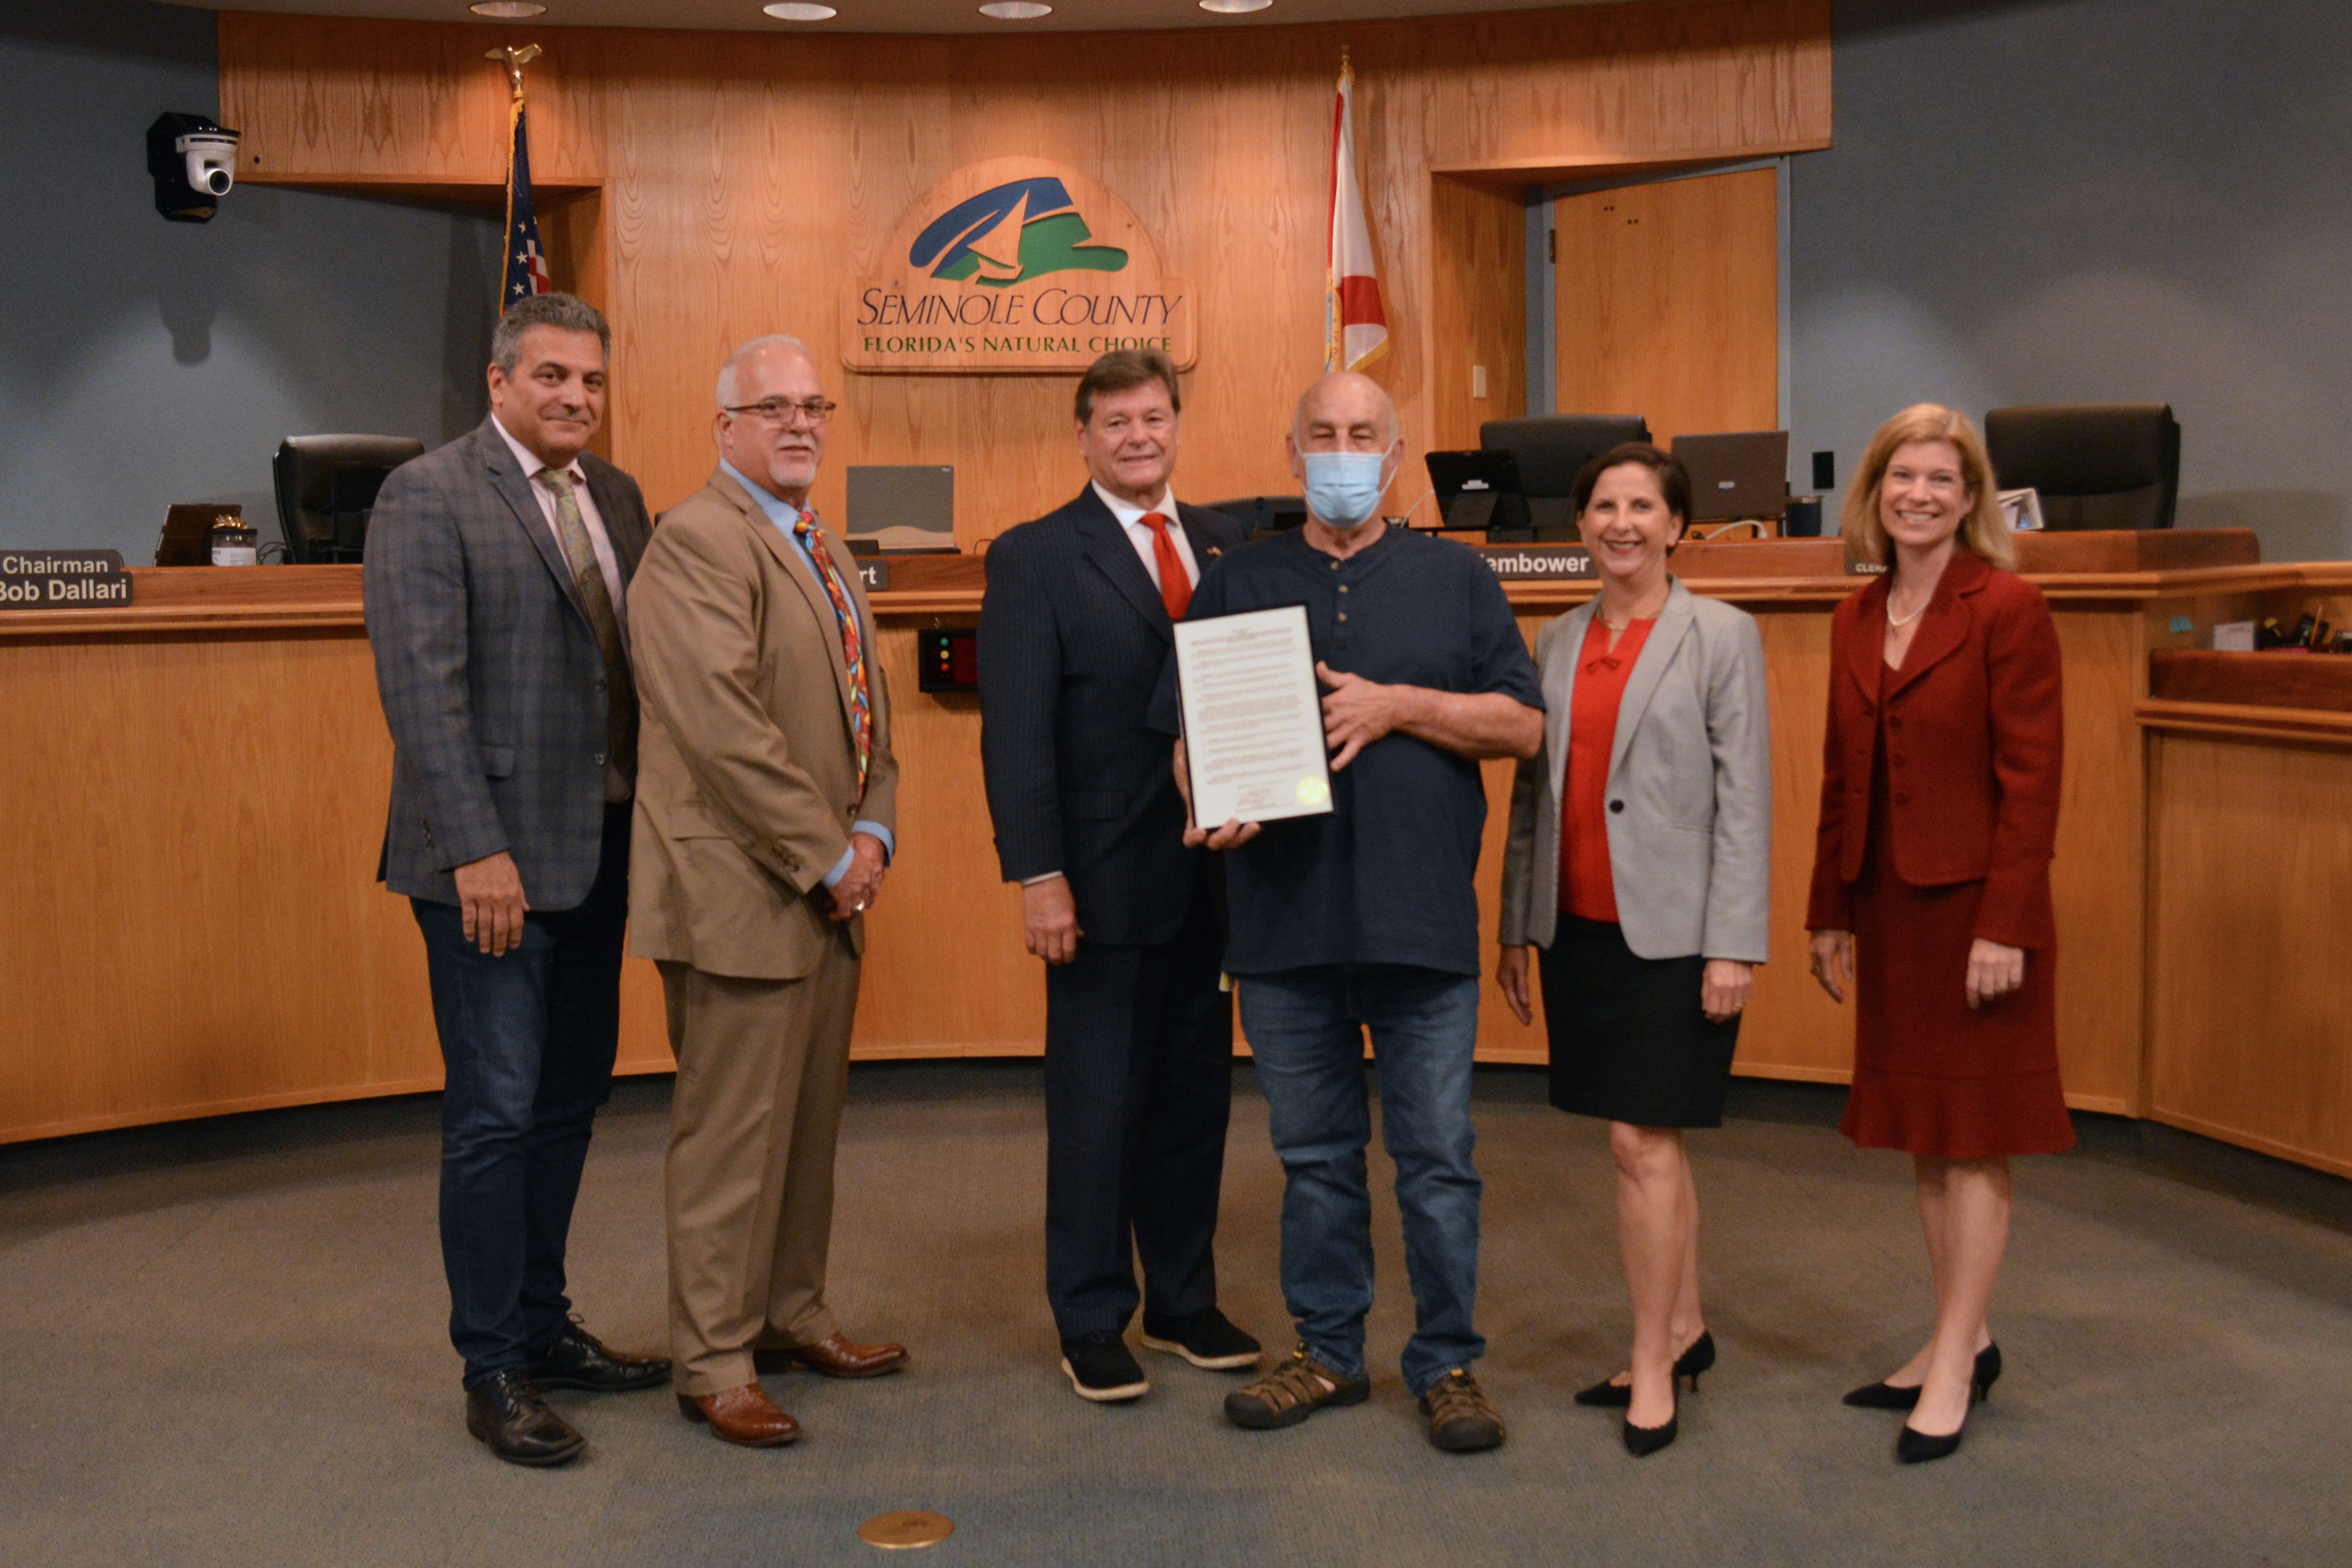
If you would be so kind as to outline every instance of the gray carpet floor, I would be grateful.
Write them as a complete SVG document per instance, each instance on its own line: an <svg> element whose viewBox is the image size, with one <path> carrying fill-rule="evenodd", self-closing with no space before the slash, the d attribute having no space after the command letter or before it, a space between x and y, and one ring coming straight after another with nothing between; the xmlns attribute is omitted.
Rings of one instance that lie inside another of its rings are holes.
<svg viewBox="0 0 2352 1568"><path fill-rule="evenodd" d="M2010 1369L1952 1460L1906 1469L1890 1458L1899 1416L1845 1410L1837 1395L1901 1363L1926 1332L1928 1292L1903 1158L1854 1152L1834 1132L1835 1092L1743 1084L1725 1130L1692 1137L1705 1219L1703 1277L1722 1363L1684 1405L1682 1441L1646 1462L1622 1453L1611 1415L1572 1407L1571 1392L1622 1363L1626 1331L1603 1131L1548 1110L1532 1073L1481 1074L1484 1381L1510 1426L1501 1452L1453 1458L1431 1449L1394 1367L1411 1317L1392 1202L1376 1210L1381 1297L1371 1325L1375 1397L1282 1434L1240 1433L1217 1414L1232 1378L1146 1353L1153 1392L1130 1407L1083 1405L1060 1377L1042 1289L1042 1106L1034 1065L861 1067L843 1135L833 1296L852 1333L908 1342L914 1366L874 1384L768 1379L807 1435L783 1451L734 1450L679 1419L668 1394L553 1396L591 1439L585 1460L551 1473L500 1466L466 1436L436 1254L433 1100L317 1108L0 1151L0 1564L821 1564L875 1561L855 1527L883 1510L931 1508L956 1521L952 1538L914 1560L945 1564L2040 1563L2345 1564L2352 1543L2352 1185L2162 1131L2086 1118L2081 1152L2021 1164L2015 1241L1994 1323ZM660 1343L664 1294L658 1202L667 1083L625 1083L599 1131L573 1236L574 1296L593 1329L625 1347ZM1221 1251L1225 1307L1276 1351L1288 1346L1275 1270L1279 1176L1247 1072L1239 1074Z"/></svg>

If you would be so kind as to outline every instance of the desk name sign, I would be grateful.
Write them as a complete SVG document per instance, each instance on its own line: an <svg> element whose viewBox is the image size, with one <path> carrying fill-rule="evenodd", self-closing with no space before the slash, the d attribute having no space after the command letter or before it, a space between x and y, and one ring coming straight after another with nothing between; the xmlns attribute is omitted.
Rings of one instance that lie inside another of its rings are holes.
<svg viewBox="0 0 2352 1568"><path fill-rule="evenodd" d="M1591 553L1581 545L1524 544L1474 546L1499 580L1507 582L1598 581Z"/></svg>
<svg viewBox="0 0 2352 1568"><path fill-rule="evenodd" d="M1156 245L1130 208L1108 188L1076 170L1034 157L983 160L949 176L907 210L882 248L879 274L856 279L845 298L840 331L844 366L860 373L983 374L1084 371L1104 353L1118 349L1155 349L1169 354L1180 369L1192 367L1197 354L1197 310L1190 281L1164 273Z"/></svg>
<svg viewBox="0 0 2352 1568"><path fill-rule="evenodd" d="M1507 582L1598 581L1591 554L1580 545L1528 544L1473 546L1500 580ZM1886 566L1848 556L1844 566L1845 575L1868 577L1885 574Z"/></svg>
<svg viewBox="0 0 2352 1568"><path fill-rule="evenodd" d="M131 604L132 585L119 552L111 550L0 550L0 609L74 609L98 605L122 606Z"/></svg>

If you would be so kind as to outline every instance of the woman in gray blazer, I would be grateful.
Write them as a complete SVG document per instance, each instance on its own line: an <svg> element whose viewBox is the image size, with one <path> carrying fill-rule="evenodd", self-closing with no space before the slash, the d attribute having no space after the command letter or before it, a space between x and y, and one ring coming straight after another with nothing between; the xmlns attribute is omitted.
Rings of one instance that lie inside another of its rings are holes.
<svg viewBox="0 0 2352 1568"><path fill-rule="evenodd" d="M1579 1393L1577 1403L1625 1409L1624 1445L1642 1457L1675 1440L1676 1378L1696 1379L1716 1357L1700 1310L1696 1264L1696 1202L1682 1129L1719 1126L1739 1019L1767 944L1770 776L1764 659L1755 619L1727 604L1695 597L1666 570L1689 513L1689 479L1679 463L1654 447L1636 442L1613 448L1585 467L1575 486L1579 530L1597 568L1601 595L1543 627L1535 647L1547 704L1545 748L1517 768L1504 868L1498 982L1520 1021L1531 1022L1528 943L1538 947L1555 1106L1610 1121L1622 1255L1634 1326L1631 1371Z"/></svg>

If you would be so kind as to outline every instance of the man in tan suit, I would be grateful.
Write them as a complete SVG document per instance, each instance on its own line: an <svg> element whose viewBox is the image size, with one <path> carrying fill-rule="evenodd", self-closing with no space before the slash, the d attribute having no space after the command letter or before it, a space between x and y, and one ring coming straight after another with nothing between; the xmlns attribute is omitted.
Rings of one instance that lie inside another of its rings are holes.
<svg viewBox="0 0 2352 1568"><path fill-rule="evenodd" d="M658 963L677 1069L667 1173L672 1341L680 1409L730 1442L765 1447L793 1441L799 1426L761 1390L756 1373L798 1364L840 1378L877 1376L905 1364L903 1347L851 1343L840 1331L824 1298L835 1150L864 940L863 923L894 851L895 781L887 692L873 654L871 615L845 542L805 510L833 409L811 354L796 340L771 336L740 346L719 374L716 433L722 461L706 487L663 517L631 585L632 631L643 721L631 871L630 951Z"/></svg>

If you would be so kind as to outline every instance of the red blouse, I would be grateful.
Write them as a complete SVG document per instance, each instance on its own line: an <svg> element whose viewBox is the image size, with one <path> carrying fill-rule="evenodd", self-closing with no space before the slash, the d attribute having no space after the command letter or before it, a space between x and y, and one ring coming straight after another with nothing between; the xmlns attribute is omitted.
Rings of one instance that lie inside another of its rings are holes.
<svg viewBox="0 0 2352 1568"><path fill-rule="evenodd" d="M1624 689L1655 618L1630 620L1611 649L1607 625L1596 612L1580 650L1570 709L1561 817L1559 907L1571 916L1615 924L1619 917L1614 897L1613 872L1607 836L1605 795L1616 727Z"/></svg>

